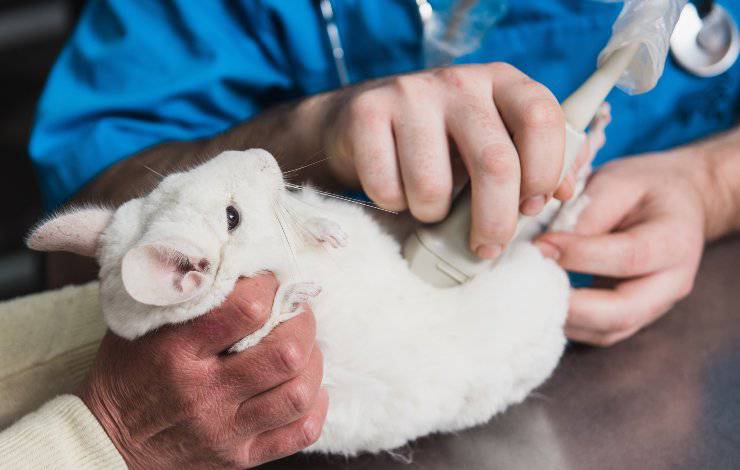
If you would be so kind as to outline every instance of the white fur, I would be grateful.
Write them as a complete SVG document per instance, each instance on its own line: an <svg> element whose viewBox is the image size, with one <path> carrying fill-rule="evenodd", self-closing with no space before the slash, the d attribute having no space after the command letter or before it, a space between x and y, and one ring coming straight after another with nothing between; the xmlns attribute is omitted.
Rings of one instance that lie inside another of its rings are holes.
<svg viewBox="0 0 740 470"><path fill-rule="evenodd" d="M428 433L453 431L479 424L523 398L550 375L564 350L565 338L562 329L567 309L568 283L565 273L528 242L515 242L495 268L462 286L437 290L413 276L402 257L397 239L389 235L373 217L356 205L318 196L309 189L290 194L284 189L282 176L273 157L263 150L229 151L188 172L170 175L148 196L128 202L115 211L98 244L103 315L112 330L125 338L135 338L164 324L187 321L218 306L231 291L239 276L252 276L263 271L272 271L281 283L270 320L264 328L233 347L238 351L255 344L277 324L300 312L296 304L323 291L311 301L317 321L317 336L325 360L323 385L328 389L330 405L322 436L308 451L352 454L392 449ZM202 257L209 265L198 274L205 280L197 297L174 305L144 305L128 294L122 279L122 259L131 249L173 238L184 241L181 246L195 245L197 253L181 253L197 261ZM227 231L225 209L230 204L238 208L242 223L232 232Z"/></svg>
<svg viewBox="0 0 740 470"><path fill-rule="evenodd" d="M566 344L562 329L567 309L568 282L564 272L553 262L543 258L530 241L551 222L558 229L571 229L589 199L584 195L560 209L552 201L539 217L527 220L495 269L451 290L433 288L412 275L401 257L398 239L410 225L405 220L377 220L357 206L316 195L309 187L291 195L286 192L279 168L270 153L254 149L243 152L229 151L190 171L167 176L149 196L129 201L113 212L95 207L62 214L38 227L28 240L33 249L61 249L99 257L102 311L112 331L131 340L165 324L183 322L203 314L221 304L240 276L251 276L271 270L281 283L267 324L232 347L234 353L255 345L278 324L301 313L300 304L310 299L317 321L317 335L325 360L323 385L329 393L330 406L321 438L306 451L352 454L392 449L432 432L449 432L482 423L510 405L522 400L551 374ZM582 192L594 154L604 144L604 129L611 117L605 104L592 123L576 193ZM232 232L227 231L226 206L238 209L242 223Z"/></svg>

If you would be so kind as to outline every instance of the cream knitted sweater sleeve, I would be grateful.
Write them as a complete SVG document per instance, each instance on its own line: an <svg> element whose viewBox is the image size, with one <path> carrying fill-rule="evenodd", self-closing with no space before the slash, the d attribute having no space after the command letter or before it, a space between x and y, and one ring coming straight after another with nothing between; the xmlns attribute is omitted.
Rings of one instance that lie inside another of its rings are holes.
<svg viewBox="0 0 740 470"><path fill-rule="evenodd" d="M126 468L122 459L96 419L78 397L68 394L78 387L92 364L100 340L107 329L99 312L97 282L28 296L0 303L0 469L85 468Z"/></svg>
<svg viewBox="0 0 740 470"><path fill-rule="evenodd" d="M7 429L0 433L0 469L104 469L126 468L124 461L97 420L78 397L71 395L62 395L50 401L34 412L27 415Z"/></svg>

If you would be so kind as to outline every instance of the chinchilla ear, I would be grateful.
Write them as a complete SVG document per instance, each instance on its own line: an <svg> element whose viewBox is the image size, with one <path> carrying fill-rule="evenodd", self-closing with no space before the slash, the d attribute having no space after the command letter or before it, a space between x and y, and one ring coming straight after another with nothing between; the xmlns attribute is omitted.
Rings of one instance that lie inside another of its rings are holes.
<svg viewBox="0 0 740 470"><path fill-rule="evenodd" d="M213 279L214 262L193 244L181 239L169 239L135 246L125 254L121 265L123 285L131 297L144 304L156 306L166 306L178 304L192 299L204 292L210 285Z"/></svg>
<svg viewBox="0 0 740 470"><path fill-rule="evenodd" d="M95 257L99 239L101 234L108 224L113 214L112 210L104 208L78 208L56 215L42 223L32 230L26 241L27 246L33 250L44 251L66 251L89 257Z"/></svg>

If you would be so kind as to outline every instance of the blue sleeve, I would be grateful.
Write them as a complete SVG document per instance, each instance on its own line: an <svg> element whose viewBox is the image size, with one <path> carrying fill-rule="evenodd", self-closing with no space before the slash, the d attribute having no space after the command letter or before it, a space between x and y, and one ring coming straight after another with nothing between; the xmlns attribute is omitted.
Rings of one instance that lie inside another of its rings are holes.
<svg viewBox="0 0 740 470"><path fill-rule="evenodd" d="M69 198L97 174L112 164L145 148L165 141L194 139L218 133L251 116L270 104L295 97L287 60L282 54L275 26L256 2L213 2L207 1L93 0L84 11L76 29L54 66L39 104L29 150L39 178L47 208L54 208Z"/></svg>

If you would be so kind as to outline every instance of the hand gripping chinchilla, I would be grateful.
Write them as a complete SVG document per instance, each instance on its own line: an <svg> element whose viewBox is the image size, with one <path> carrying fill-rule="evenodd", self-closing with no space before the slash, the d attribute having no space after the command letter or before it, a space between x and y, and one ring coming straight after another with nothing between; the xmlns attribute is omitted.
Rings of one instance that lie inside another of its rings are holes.
<svg viewBox="0 0 740 470"><path fill-rule="evenodd" d="M329 409L322 435L307 451L352 454L393 449L428 433L455 431L484 422L513 403L520 402L552 373L565 347L563 325L567 309L568 283L565 273L528 242L517 242L494 269L457 288L439 289L426 284L411 273L401 255L398 241L362 207L319 195L308 187L287 190L276 160L265 150L228 151L191 170L169 175L147 196L126 202L117 209L81 208L57 215L37 227L28 238L29 247L42 250L63 250L96 257L100 265L100 298L103 315L111 330L124 338L134 339L164 324L186 322L220 305L240 278L271 271L281 283L269 319L261 329L232 346L235 353L256 344L278 324L300 313L303 302L309 301L317 320L317 339L325 359L323 385L329 393Z"/></svg>

